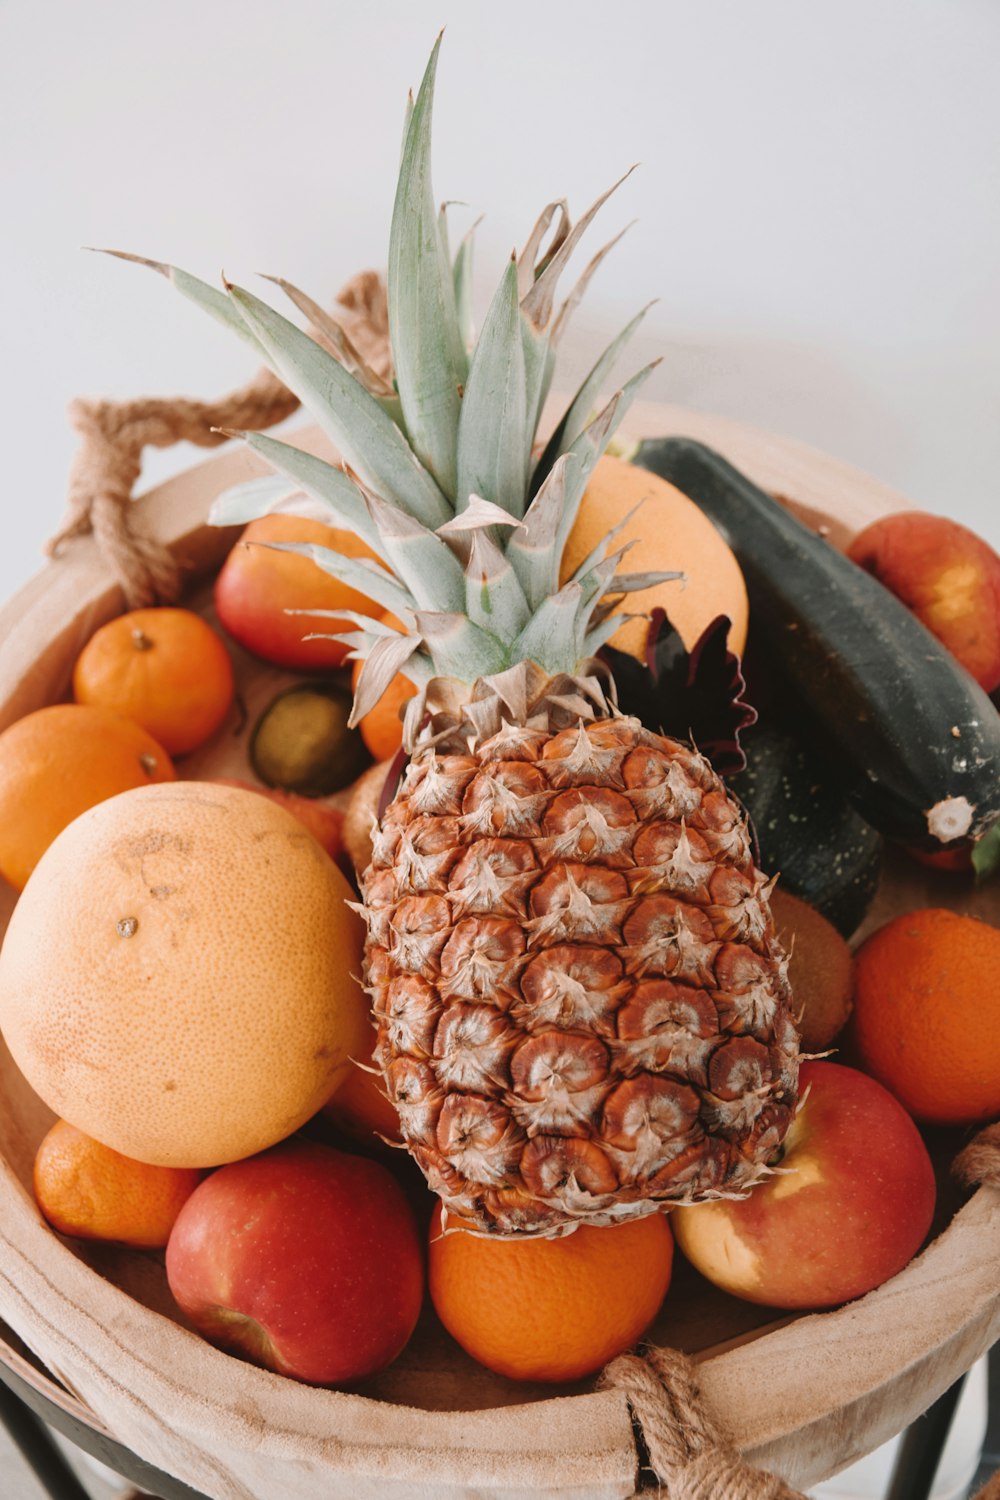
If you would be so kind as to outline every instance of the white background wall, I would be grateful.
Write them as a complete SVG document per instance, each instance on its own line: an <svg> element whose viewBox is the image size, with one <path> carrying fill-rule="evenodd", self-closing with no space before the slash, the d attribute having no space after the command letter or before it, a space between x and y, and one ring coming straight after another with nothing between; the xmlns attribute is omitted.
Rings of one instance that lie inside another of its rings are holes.
<svg viewBox="0 0 1000 1500"><path fill-rule="evenodd" d="M0 594L7 595L37 564L41 542L59 521L72 440L63 412L74 393L216 395L249 375L245 351L147 272L80 252L82 244L111 245L174 261L208 278L278 271L325 299L357 268L384 260L405 90L417 82L438 26L447 21L436 113L436 192L486 210L478 260L483 298L544 202L565 192L579 211L632 160L643 164L602 216L607 234L638 215L639 221L593 284L573 348L579 359L647 299L660 296L638 353L666 353L653 394L793 434L866 468L928 508L965 520L1000 545L1000 6L997 0L497 0L100 0L5 0L0 6L0 143L4 167L1 310L5 439ZM191 453L153 458L149 478L190 461Z"/></svg>

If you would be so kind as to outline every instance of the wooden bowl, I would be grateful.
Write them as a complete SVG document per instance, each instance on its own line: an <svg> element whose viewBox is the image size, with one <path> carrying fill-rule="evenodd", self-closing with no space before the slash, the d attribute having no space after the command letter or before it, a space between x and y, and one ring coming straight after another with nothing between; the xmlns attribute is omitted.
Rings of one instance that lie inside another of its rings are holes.
<svg viewBox="0 0 1000 1500"><path fill-rule="evenodd" d="M32 1157L52 1117L0 1047L0 1316L62 1385L58 1396L156 1467L219 1500L314 1500L559 1495L600 1499L632 1495L639 1463L627 1401L619 1392L594 1393L589 1383L557 1388L508 1382L469 1360L427 1310L410 1345L397 1362L354 1394L308 1388L220 1353L184 1326L171 1302L160 1255L61 1239L44 1224L31 1195ZM834 1312L785 1318L725 1296L682 1266L650 1338L696 1354L704 1395L730 1439L748 1458L804 1488L837 1471L899 1432L978 1359L1000 1334L1000 1193L984 1187L963 1201L955 1188L943 1186L939 1230L921 1257L877 1291ZM0 727L68 693L72 663L93 630L123 606L91 540L81 540L39 574L0 612ZM869 478L796 443L700 413L639 405L629 426L636 436L685 434L704 439L837 540L907 501ZM152 491L141 503L150 529L191 569L193 602L209 610L208 582L236 536L203 524L211 500L223 489L262 468L247 452L236 449L202 464ZM868 926L916 906L946 905L1000 924L997 886L980 888L901 859L891 860ZM179 763L181 774L247 775L245 737L229 725L207 749ZM251 713L290 679L235 652L240 689ZM935 1142L944 1163L962 1143L957 1132ZM0 922L5 924L15 897L8 889L0 901ZM308 429L296 440L319 450L319 435Z"/></svg>

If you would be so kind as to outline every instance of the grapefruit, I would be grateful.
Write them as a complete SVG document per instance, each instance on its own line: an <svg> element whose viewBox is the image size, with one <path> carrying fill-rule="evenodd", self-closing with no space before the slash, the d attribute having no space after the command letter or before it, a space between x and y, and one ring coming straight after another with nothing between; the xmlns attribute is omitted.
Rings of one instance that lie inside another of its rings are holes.
<svg viewBox="0 0 1000 1500"><path fill-rule="evenodd" d="M89 810L63 830L39 862L15 909L0 955L0 1025L15 1060L36 1092L58 1115L112 1149L142 1162L174 1167L209 1167L249 1156L289 1136L324 1104L369 1042L367 1002L359 983L363 927L345 903L353 894L340 871L293 815L255 792L205 782L179 782L127 791Z"/></svg>

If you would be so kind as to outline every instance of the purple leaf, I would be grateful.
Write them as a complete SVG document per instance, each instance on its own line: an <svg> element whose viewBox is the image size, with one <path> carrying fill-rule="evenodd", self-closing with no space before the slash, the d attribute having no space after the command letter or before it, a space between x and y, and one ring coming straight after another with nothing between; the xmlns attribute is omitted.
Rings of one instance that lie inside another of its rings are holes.
<svg viewBox="0 0 1000 1500"><path fill-rule="evenodd" d="M694 743L721 776L732 775L744 769L746 762L739 738L741 732L758 720L756 711L743 697L746 687L739 658L727 648L730 620L724 615L717 616L705 629L689 653L662 608L651 613L645 667L626 654L606 646L601 653L613 671L621 710L639 718L646 728Z"/></svg>

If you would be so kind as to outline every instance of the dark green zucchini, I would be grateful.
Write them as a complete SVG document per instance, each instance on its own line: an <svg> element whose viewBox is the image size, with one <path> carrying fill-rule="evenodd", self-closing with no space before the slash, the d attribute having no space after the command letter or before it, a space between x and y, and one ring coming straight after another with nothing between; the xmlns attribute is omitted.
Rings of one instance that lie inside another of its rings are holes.
<svg viewBox="0 0 1000 1500"><path fill-rule="evenodd" d="M780 887L817 909L845 937L850 937L863 920L876 891L882 863L883 837L860 817L827 767L792 735L777 727L757 724L740 737L747 764L743 771L727 777L727 784L749 813L758 839L760 869L780 876Z"/></svg>
<svg viewBox="0 0 1000 1500"><path fill-rule="evenodd" d="M867 821L886 834L930 851L981 835L1000 815L1000 716L984 692L913 614L873 577L847 559L712 450L694 440L679 438L642 443L636 461L676 485L721 529L739 559L750 592L752 629L757 644L776 654L794 701L795 718L836 764L854 804Z"/></svg>

